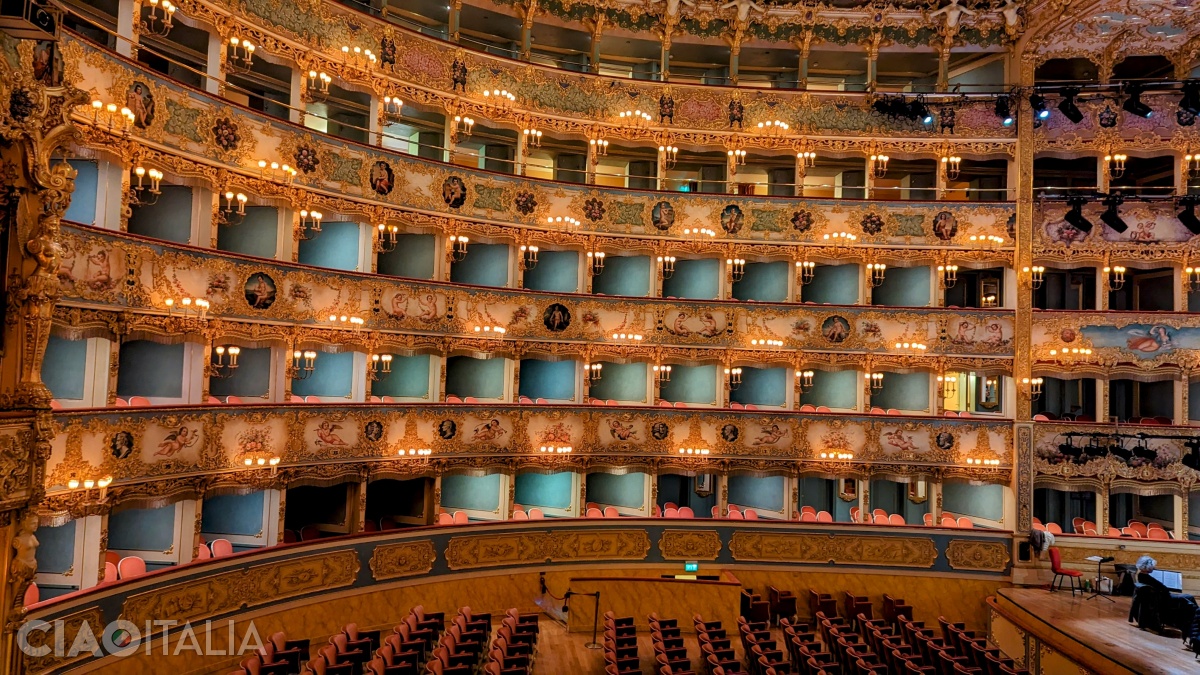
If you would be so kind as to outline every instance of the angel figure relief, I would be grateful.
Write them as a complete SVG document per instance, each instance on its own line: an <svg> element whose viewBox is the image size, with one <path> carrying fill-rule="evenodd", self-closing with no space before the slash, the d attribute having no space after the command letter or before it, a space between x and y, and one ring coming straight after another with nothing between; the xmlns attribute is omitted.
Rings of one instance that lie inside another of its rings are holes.
<svg viewBox="0 0 1200 675"><path fill-rule="evenodd" d="M318 445L331 446L344 446L348 444L335 432L343 428L342 427L327 420L321 422L316 431Z"/></svg>
<svg viewBox="0 0 1200 675"><path fill-rule="evenodd" d="M198 431L192 430L185 426L180 426L177 430L171 431L159 444L155 456L171 457L185 449L192 447L198 440L200 435Z"/></svg>

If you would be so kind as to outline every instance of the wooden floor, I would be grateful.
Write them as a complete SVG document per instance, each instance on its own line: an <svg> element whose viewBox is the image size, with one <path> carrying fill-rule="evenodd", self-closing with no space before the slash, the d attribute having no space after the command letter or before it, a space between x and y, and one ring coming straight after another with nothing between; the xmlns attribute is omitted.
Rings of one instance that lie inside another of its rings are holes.
<svg viewBox="0 0 1200 675"><path fill-rule="evenodd" d="M538 650L533 670L534 675L604 675L603 649L588 649L585 645L591 641L591 633L568 633L563 625L544 616L541 620ZM649 633L638 632L638 652L643 673L654 673L654 657ZM700 672L699 646L695 635L683 634L683 639L694 671ZM741 645L735 643L734 648L738 658L742 658ZM601 644L603 640L602 634L597 639Z"/></svg>
<svg viewBox="0 0 1200 675"><path fill-rule="evenodd" d="M1180 638L1173 630L1168 637L1141 630L1127 621L1131 602L1130 597L1114 597L1112 603L1102 599L1085 600L1083 595L1072 596L1069 592L1052 592L1039 588L1009 588L999 590L1000 594L1040 619L1053 629L1135 672L1151 675L1176 675L1180 673L1200 673L1200 663L1190 651L1185 651Z"/></svg>

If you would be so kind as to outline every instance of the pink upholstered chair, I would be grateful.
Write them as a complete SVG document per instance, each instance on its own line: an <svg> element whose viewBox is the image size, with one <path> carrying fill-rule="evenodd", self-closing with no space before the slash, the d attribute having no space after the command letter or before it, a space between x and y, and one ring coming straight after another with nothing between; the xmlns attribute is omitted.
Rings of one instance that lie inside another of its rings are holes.
<svg viewBox="0 0 1200 675"><path fill-rule="evenodd" d="M323 402L320 396L310 395L304 397L304 402L310 404L315 404Z"/></svg>
<svg viewBox="0 0 1200 675"><path fill-rule="evenodd" d="M40 592L36 583L31 582L28 586L24 595L23 602L23 607L28 607L37 603L40 601Z"/></svg>
<svg viewBox="0 0 1200 675"><path fill-rule="evenodd" d="M211 552L208 546L201 542L197 548L197 554L195 560L207 560L213 557Z"/></svg>
<svg viewBox="0 0 1200 675"><path fill-rule="evenodd" d="M941 527L948 527L953 528L958 527L957 519L953 516L943 515L941 522Z"/></svg>
<svg viewBox="0 0 1200 675"><path fill-rule="evenodd" d="M800 522L818 522L817 514L808 512L804 512L800 514Z"/></svg>
<svg viewBox="0 0 1200 675"><path fill-rule="evenodd" d="M816 407L816 412L821 413L827 413L832 412L830 408L826 406L821 405Z"/></svg>
<svg viewBox="0 0 1200 675"><path fill-rule="evenodd" d="M679 518L678 509L670 507L666 507L663 512L663 518Z"/></svg>
<svg viewBox="0 0 1200 675"><path fill-rule="evenodd" d="M831 523L834 522L832 515L827 511L821 510L816 515L818 523L819 522Z"/></svg>
<svg viewBox="0 0 1200 675"><path fill-rule="evenodd" d="M1063 534L1062 528L1057 523L1051 522L1046 524L1045 525L1045 529L1052 534L1058 535Z"/></svg>
<svg viewBox="0 0 1200 675"><path fill-rule="evenodd" d="M800 509L801 514L806 513L811 513L815 515L817 511L813 506L809 505L803 505Z"/></svg>
<svg viewBox="0 0 1200 675"><path fill-rule="evenodd" d="M523 510L518 509L514 510L512 520L528 520L528 514Z"/></svg>
<svg viewBox="0 0 1200 675"><path fill-rule="evenodd" d="M603 512L597 508L587 508L585 515L586 518L603 518L604 516Z"/></svg>
<svg viewBox="0 0 1200 675"><path fill-rule="evenodd" d="M119 397L114 400L113 407L129 407L129 403L124 399Z"/></svg>
<svg viewBox="0 0 1200 675"><path fill-rule="evenodd" d="M149 407L152 405L149 399L145 397L141 396L133 396L129 398L129 407Z"/></svg>
<svg viewBox="0 0 1200 675"><path fill-rule="evenodd" d="M374 403L381 403L383 402L381 397L379 396L373 395L369 397L369 402Z"/></svg>
<svg viewBox="0 0 1200 675"><path fill-rule="evenodd" d="M604 517L609 518L619 518L620 515L616 507L610 506L606 506L603 510Z"/></svg>
<svg viewBox="0 0 1200 675"><path fill-rule="evenodd" d="M546 518L543 512L540 508L535 508L528 509L528 515L530 520L537 520Z"/></svg>
<svg viewBox="0 0 1200 675"><path fill-rule="evenodd" d="M212 557L217 558L232 555L233 553L233 548L231 542L226 539L216 539L211 543Z"/></svg>
<svg viewBox="0 0 1200 675"><path fill-rule="evenodd" d="M972 520L966 516L962 516L957 519L957 527L962 528L969 529L974 528L974 524Z"/></svg>
<svg viewBox="0 0 1200 675"><path fill-rule="evenodd" d="M889 516L886 514L873 514L873 524L878 525L886 525L890 524Z"/></svg>
<svg viewBox="0 0 1200 675"><path fill-rule="evenodd" d="M728 514L727 518L733 520L745 520L744 516L742 512L731 508Z"/></svg>
<svg viewBox="0 0 1200 675"><path fill-rule="evenodd" d="M438 514L437 523L439 525L450 525L454 524L454 519L451 513L442 512Z"/></svg>
<svg viewBox="0 0 1200 675"><path fill-rule="evenodd" d="M103 581L100 583L112 583L117 581L119 577L116 565L110 562L105 562L105 572Z"/></svg>
<svg viewBox="0 0 1200 675"><path fill-rule="evenodd" d="M759 516L756 510L747 508L743 511L743 515L745 520L759 520Z"/></svg>
<svg viewBox="0 0 1200 675"><path fill-rule="evenodd" d="M453 395L446 395L446 403L461 403L464 401L460 397Z"/></svg>
<svg viewBox="0 0 1200 675"><path fill-rule="evenodd" d="M678 518L684 518L691 519L695 517L693 509L685 506L678 509Z"/></svg>
<svg viewBox="0 0 1200 675"><path fill-rule="evenodd" d="M905 518L900 514L891 514L889 517L889 523L893 525L907 525Z"/></svg>
<svg viewBox="0 0 1200 675"><path fill-rule="evenodd" d="M453 519L455 524L466 524L470 521L467 513L463 511L456 511L453 515Z"/></svg>
<svg viewBox="0 0 1200 675"><path fill-rule="evenodd" d="M1171 538L1169 533L1165 529L1159 528L1149 528L1147 536L1148 539L1167 540Z"/></svg>
<svg viewBox="0 0 1200 675"><path fill-rule="evenodd" d="M931 526L933 523L933 513L924 513L923 516L923 524L926 526Z"/></svg>
<svg viewBox="0 0 1200 675"><path fill-rule="evenodd" d="M816 407L811 404L802 404L799 409L800 412L816 412Z"/></svg>
<svg viewBox="0 0 1200 675"><path fill-rule="evenodd" d="M129 579L138 577L147 574L145 560L137 556L129 556L121 559L117 566L120 579Z"/></svg>

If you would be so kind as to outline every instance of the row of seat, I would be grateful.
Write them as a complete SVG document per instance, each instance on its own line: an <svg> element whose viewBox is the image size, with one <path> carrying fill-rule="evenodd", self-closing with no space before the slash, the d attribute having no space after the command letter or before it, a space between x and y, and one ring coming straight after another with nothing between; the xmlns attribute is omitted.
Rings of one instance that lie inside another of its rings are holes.
<svg viewBox="0 0 1200 675"><path fill-rule="evenodd" d="M603 616L604 629L602 642L605 675L641 675L641 671L636 632L633 617L616 617L613 611L606 611Z"/></svg>
<svg viewBox="0 0 1200 675"><path fill-rule="evenodd" d="M653 612L648 615L648 622L651 634L651 640L657 675L696 675L691 669L691 663L676 619L663 619Z"/></svg>
<svg viewBox="0 0 1200 675"><path fill-rule="evenodd" d="M1109 527L1108 537L1126 537L1165 540L1174 539L1173 535L1157 522L1145 523L1131 519L1125 528ZM1096 523L1081 517L1075 517L1072 521L1073 534L1093 536L1100 536ZM1063 529L1058 523L1052 522L1043 524L1038 518L1033 518L1032 529L1049 532L1056 535L1063 534Z"/></svg>

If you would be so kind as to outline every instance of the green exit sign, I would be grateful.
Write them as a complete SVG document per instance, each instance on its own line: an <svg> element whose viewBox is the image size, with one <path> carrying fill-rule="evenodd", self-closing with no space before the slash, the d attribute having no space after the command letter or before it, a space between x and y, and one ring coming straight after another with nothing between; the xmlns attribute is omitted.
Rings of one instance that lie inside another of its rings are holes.
<svg viewBox="0 0 1200 675"><path fill-rule="evenodd" d="M699 566L697 561L685 561L685 572L692 573L698 572Z"/></svg>

